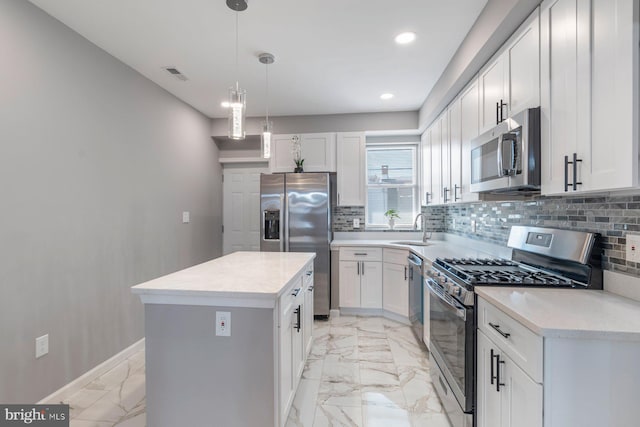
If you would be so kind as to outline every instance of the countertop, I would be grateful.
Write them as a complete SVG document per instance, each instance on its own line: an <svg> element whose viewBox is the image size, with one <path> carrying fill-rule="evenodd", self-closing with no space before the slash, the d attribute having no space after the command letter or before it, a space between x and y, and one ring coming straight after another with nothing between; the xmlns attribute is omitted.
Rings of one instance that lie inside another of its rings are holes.
<svg viewBox="0 0 640 427"><path fill-rule="evenodd" d="M487 252L474 248L472 243L468 245L462 245L442 240L428 240L428 246L416 246L392 243L390 240L350 240L342 239L340 240L333 240L331 244L331 248L365 246L372 246L388 248L409 250L423 259L431 262L438 258L488 258L496 256Z"/></svg>
<svg viewBox="0 0 640 427"><path fill-rule="evenodd" d="M537 334L549 338L575 338L640 341L640 302L636 301L605 291L570 289L554 289L476 286L475 290L478 295L512 317Z"/></svg>
<svg viewBox="0 0 640 427"><path fill-rule="evenodd" d="M274 307L277 298L315 256L315 253L273 252L237 252L166 275L132 287L132 293L140 295L142 303L244 307L260 307L265 308Z"/></svg>

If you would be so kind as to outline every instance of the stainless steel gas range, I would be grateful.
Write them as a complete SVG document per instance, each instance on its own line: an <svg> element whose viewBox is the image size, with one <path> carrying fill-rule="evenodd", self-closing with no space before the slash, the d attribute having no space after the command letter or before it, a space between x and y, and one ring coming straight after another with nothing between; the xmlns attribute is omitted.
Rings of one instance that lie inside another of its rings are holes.
<svg viewBox="0 0 640 427"><path fill-rule="evenodd" d="M427 275L427 283L429 291L430 349L433 382L453 427L474 427L476 354L476 333L477 323L475 286L562 287L580 289L602 289L602 272L596 234L546 228L513 226L511 230L508 245L513 251L511 260L499 259L436 259Z"/></svg>

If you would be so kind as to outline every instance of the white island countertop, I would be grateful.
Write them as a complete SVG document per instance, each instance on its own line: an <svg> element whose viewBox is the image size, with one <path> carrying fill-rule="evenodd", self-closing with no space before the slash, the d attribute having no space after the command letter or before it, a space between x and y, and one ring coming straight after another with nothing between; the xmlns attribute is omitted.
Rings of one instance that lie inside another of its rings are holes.
<svg viewBox="0 0 640 427"><path fill-rule="evenodd" d="M315 258L315 253L275 252L237 252L166 275L132 287L132 292L139 295L144 304L166 304L270 308L274 307L276 300L292 281L301 273L305 266Z"/></svg>
<svg viewBox="0 0 640 427"><path fill-rule="evenodd" d="M503 287L488 287L476 286L475 291L478 295L512 317L537 334L549 338L573 338L640 341L640 303L605 291L570 289L554 289Z"/></svg>

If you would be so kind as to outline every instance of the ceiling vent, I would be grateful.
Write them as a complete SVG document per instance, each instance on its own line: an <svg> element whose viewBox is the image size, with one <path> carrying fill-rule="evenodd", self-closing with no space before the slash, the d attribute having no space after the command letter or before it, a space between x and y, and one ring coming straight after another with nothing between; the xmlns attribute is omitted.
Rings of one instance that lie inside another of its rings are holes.
<svg viewBox="0 0 640 427"><path fill-rule="evenodd" d="M172 76L181 81L187 81L188 79L185 75L180 72L177 68L173 67L164 67L162 68Z"/></svg>

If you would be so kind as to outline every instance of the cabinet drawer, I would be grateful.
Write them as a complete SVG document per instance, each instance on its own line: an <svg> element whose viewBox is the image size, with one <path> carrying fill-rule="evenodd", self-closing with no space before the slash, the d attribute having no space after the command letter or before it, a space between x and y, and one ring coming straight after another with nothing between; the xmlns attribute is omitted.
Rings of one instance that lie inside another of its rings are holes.
<svg viewBox="0 0 640 427"><path fill-rule="evenodd" d="M313 263L310 263L305 269L303 273L303 281L305 289L309 286L314 284L314 267Z"/></svg>
<svg viewBox="0 0 640 427"><path fill-rule="evenodd" d="M340 257L340 261L382 261L382 248L368 247L365 246L361 247L343 247L339 249Z"/></svg>
<svg viewBox="0 0 640 427"><path fill-rule="evenodd" d="M405 250L389 249L383 249L383 254L384 262L392 263L396 264L407 265L407 260L409 252Z"/></svg>
<svg viewBox="0 0 640 427"><path fill-rule="evenodd" d="M543 338L539 336L482 298L478 298L478 328L494 341L514 362L537 382L542 384Z"/></svg>

